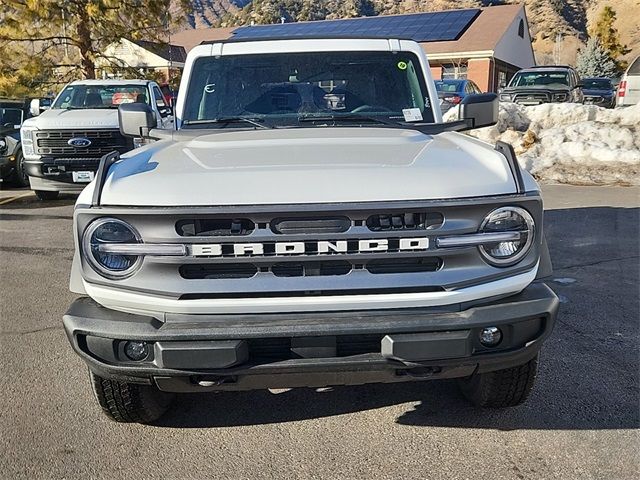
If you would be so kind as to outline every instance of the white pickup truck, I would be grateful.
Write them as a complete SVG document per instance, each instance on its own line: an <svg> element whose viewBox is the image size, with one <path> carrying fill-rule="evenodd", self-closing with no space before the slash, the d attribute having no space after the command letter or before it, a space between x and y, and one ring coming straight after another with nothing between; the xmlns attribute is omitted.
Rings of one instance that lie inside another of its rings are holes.
<svg viewBox="0 0 640 480"><path fill-rule="evenodd" d="M519 166L508 144L489 145L457 131L493 124L498 119L496 94L469 95L460 103L460 120L443 124L426 56L416 41L388 39L309 39L230 41L198 46L189 53L177 101L175 131L157 129L157 117L146 103L119 106L121 134L149 143L128 153L105 155L93 182L79 195L74 214L75 251L69 288L80 295L63 318L71 346L88 363L94 394L107 415L120 422L149 422L163 415L175 393L318 386L457 378L465 395L479 407L508 407L524 402L534 382L539 349L553 329L559 300L541 280L552 272L544 235L542 198L536 181Z"/></svg>
<svg viewBox="0 0 640 480"><path fill-rule="evenodd" d="M32 100L31 111L33 117L25 121L21 129L22 148L25 160L25 168L32 189L41 200L56 198L60 192L79 193L93 178L101 157L105 154L115 150L123 154L134 147L132 139L124 137L119 131L117 109L123 103L141 103L150 106L159 128L173 128L172 108L167 105L159 87L155 82L144 80L85 80L73 82L64 87L52 104L51 108L40 114L38 99Z"/></svg>

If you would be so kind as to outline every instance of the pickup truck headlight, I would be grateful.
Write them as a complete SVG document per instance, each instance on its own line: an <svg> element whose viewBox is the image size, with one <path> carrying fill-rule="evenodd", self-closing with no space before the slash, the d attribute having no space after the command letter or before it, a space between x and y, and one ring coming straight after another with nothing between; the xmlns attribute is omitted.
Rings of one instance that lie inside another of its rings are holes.
<svg viewBox="0 0 640 480"><path fill-rule="evenodd" d="M508 102L511 101L511 95L509 94L501 94L499 95L499 99L500 101L504 101Z"/></svg>
<svg viewBox="0 0 640 480"><path fill-rule="evenodd" d="M554 101L563 102L567 100L568 96L568 94L566 93L554 93L552 99Z"/></svg>
<svg viewBox="0 0 640 480"><path fill-rule="evenodd" d="M142 261L143 256L118 252L117 244L134 244L141 243L141 238L134 228L123 221L115 218L100 218L89 225L83 235L82 245L83 256L97 273L111 279L122 279L131 276L139 267Z"/></svg>
<svg viewBox="0 0 640 480"><path fill-rule="evenodd" d="M525 209L518 207L501 207L490 212L483 221L480 228L480 233L514 232L514 240L485 244L478 247L484 259L490 264L503 267L513 265L522 259L530 251L535 235L535 224L533 218Z"/></svg>
<svg viewBox="0 0 640 480"><path fill-rule="evenodd" d="M0 138L0 153L4 153L5 149L6 151L7 144L5 139L4 138Z"/></svg>
<svg viewBox="0 0 640 480"><path fill-rule="evenodd" d="M38 130L36 127L31 127L23 126L20 131L22 146L22 150L24 157L28 159L31 158L38 157L35 152L34 137L34 132Z"/></svg>

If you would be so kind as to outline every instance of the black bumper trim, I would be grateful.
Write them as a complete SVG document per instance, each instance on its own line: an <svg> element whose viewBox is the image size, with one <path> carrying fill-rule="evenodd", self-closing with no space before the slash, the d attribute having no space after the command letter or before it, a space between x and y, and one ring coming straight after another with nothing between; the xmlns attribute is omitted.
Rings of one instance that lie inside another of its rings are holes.
<svg viewBox="0 0 640 480"><path fill-rule="evenodd" d="M346 376L356 382L369 382L373 372L378 372L379 381L400 381L418 378L447 378L469 374L475 371L491 371L524 363L534 356L553 329L558 308L558 299L547 285L535 283L519 294L457 312L445 312L427 308L364 311L250 315L198 315L168 316L168 321L164 323L155 318L123 313L104 308L89 298L76 299L64 317L64 327L75 351L87 362L92 370L103 376L131 382L150 383L156 378L182 377L182 381L190 384L189 377L220 376L227 380L233 379L233 384L221 383L216 389L233 389L254 388L250 382L242 382L242 377L258 375L265 379L264 384L283 383L282 375L314 374L329 381L332 374L351 372ZM81 342L85 335L122 340L143 340L157 342L183 341L230 340L277 337L303 337L370 334L374 333L391 334L438 332L471 329L489 325L513 325L534 318L542 319L541 328L537 335L523 346L497 352L485 351L457 358L437 358L416 362L409 360L384 358L382 352L331 358L302 358L256 363L251 361L228 368L200 370L161 368L154 364L106 363L93 356ZM355 372L368 372L367 375L350 375ZM347 380L335 378L337 383Z"/></svg>

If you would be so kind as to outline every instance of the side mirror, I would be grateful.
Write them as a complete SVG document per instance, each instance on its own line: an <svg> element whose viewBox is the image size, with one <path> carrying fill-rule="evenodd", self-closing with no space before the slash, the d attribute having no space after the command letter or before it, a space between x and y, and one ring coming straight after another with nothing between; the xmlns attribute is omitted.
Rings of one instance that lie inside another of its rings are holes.
<svg viewBox="0 0 640 480"><path fill-rule="evenodd" d="M159 110L158 108L159 113L163 118L168 116L172 115L173 112L172 107L168 106L164 106L166 107L159 107Z"/></svg>
<svg viewBox="0 0 640 480"><path fill-rule="evenodd" d="M122 135L136 138L143 137L148 137L149 131L157 126L157 120L151 107L144 103L124 103L119 106L118 111L119 128Z"/></svg>
<svg viewBox="0 0 640 480"><path fill-rule="evenodd" d="M484 127L496 124L498 120L498 96L494 93L484 93L482 94L474 94L468 95L460 102L459 113L459 120L467 123L469 129Z"/></svg>
<svg viewBox="0 0 640 480"><path fill-rule="evenodd" d="M40 99L40 106L39 104L40 113L41 113L51 108L52 100L49 98L43 98L45 99Z"/></svg>
<svg viewBox="0 0 640 480"><path fill-rule="evenodd" d="M39 115L41 113L40 108L40 99L32 99L30 103L30 105L29 109L30 115L34 117Z"/></svg>

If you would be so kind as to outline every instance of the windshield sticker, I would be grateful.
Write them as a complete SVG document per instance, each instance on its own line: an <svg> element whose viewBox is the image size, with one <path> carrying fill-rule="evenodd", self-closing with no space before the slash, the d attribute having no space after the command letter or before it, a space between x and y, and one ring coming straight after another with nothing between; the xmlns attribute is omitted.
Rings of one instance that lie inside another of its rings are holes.
<svg viewBox="0 0 640 480"><path fill-rule="evenodd" d="M420 109L418 108L409 108L407 109L403 109L402 112L404 116L405 121L408 122L415 122L422 121L423 119L422 113Z"/></svg>
<svg viewBox="0 0 640 480"><path fill-rule="evenodd" d="M397 64L397 68L400 70L406 70L408 65L407 64L407 63L403 61L399 61Z"/></svg>

